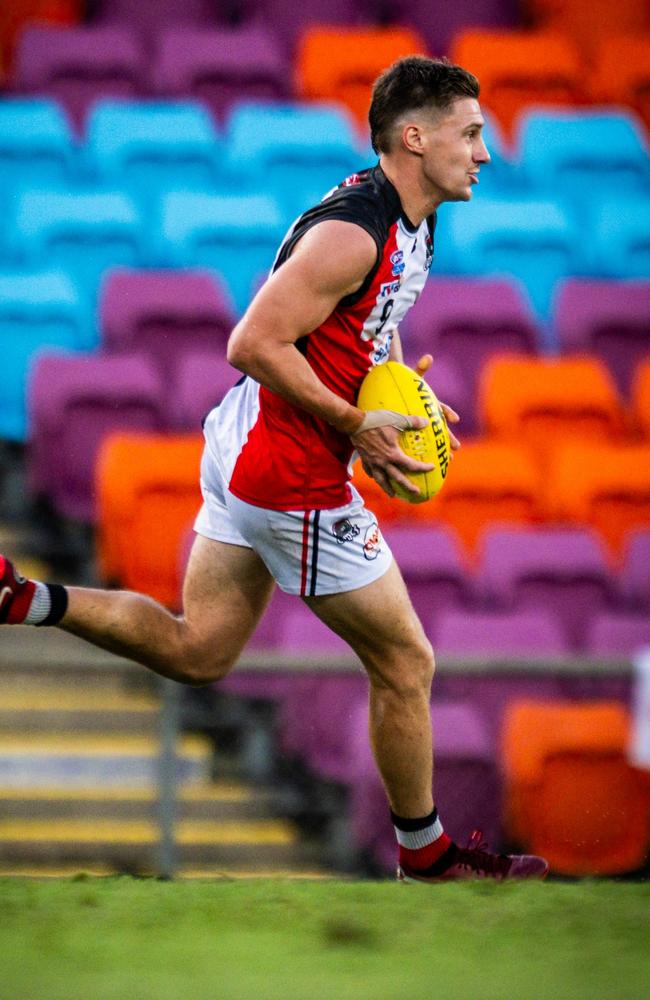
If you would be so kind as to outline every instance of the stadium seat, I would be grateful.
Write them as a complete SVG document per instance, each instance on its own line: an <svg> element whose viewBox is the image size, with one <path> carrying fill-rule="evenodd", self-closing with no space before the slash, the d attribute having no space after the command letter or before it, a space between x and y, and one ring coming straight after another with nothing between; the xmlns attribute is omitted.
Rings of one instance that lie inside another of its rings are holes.
<svg viewBox="0 0 650 1000"><path fill-rule="evenodd" d="M125 268L109 271L102 286L99 307L102 348L110 352L145 352L155 360L169 387L176 382L180 364L189 352L204 351L220 352L224 359L227 339L235 323L234 314L223 285L214 274L207 271L157 270L130 270Z"/></svg>
<svg viewBox="0 0 650 1000"><path fill-rule="evenodd" d="M602 362L587 357L531 358L507 356L495 356L484 366L479 387L479 402L482 424L488 433L501 439L517 441L531 449L545 468L559 442L611 440L625 437L624 412L613 382Z"/></svg>
<svg viewBox="0 0 650 1000"><path fill-rule="evenodd" d="M568 212L556 201L478 198L471 208L471 226L468 222L466 205L448 205L446 226L452 243L454 268L461 273L513 277L523 284L537 314L544 318L549 311L553 289L557 281L571 274L582 273L584 252L581 247L576 225Z"/></svg>
<svg viewBox="0 0 650 1000"><path fill-rule="evenodd" d="M418 53L425 54L426 43L417 33L406 27L379 27L365 28L325 27L317 24L307 29L301 36L296 55L296 79L298 95L308 99L337 101L347 106L362 129L366 130L372 85L379 74L396 60L405 56Z"/></svg>
<svg viewBox="0 0 650 1000"><path fill-rule="evenodd" d="M26 398L26 384L30 366L39 351L54 348L82 351L91 341L91 320L77 289L68 276L58 272L31 272L0 273L0 348L2 352L2 363L0 367L0 438L20 442L24 441L28 434Z"/></svg>
<svg viewBox="0 0 650 1000"><path fill-rule="evenodd" d="M593 273L598 276L626 279L636 278L647 281L650 274L650 195L642 198L603 202L594 210L591 234L593 247Z"/></svg>
<svg viewBox="0 0 650 1000"><path fill-rule="evenodd" d="M505 0L454 0L453 4L446 3L436 4L434 17L430 0L393 0L390 10L395 23L405 23L414 26L426 39L429 53L436 56L448 55L453 46L454 38L469 25L497 31L517 27L521 18L519 4L513 4Z"/></svg>
<svg viewBox="0 0 650 1000"><path fill-rule="evenodd" d="M639 362L650 357L650 281L601 281L572 278L560 285L554 304L554 325L561 350L565 353L587 353L597 356L606 363L621 393L627 398L630 391L634 372Z"/></svg>
<svg viewBox="0 0 650 1000"><path fill-rule="evenodd" d="M270 270L284 233L283 217L278 202L265 194L229 197L197 192L167 194L163 199L160 251L169 266L213 268L223 279L231 295L237 312L242 313L247 306L255 282L262 272Z"/></svg>
<svg viewBox="0 0 650 1000"><path fill-rule="evenodd" d="M584 73L579 54L570 41L559 33L520 31L488 31L469 28L456 36L451 53L452 60L475 74L481 82L481 101L499 120L507 136L512 137L515 121L520 111L528 105L575 104L582 102Z"/></svg>
<svg viewBox="0 0 650 1000"><path fill-rule="evenodd" d="M207 413L222 400L228 390L235 385L241 374L228 364L224 350L201 351L191 350L179 359L174 374L168 401L168 417L170 426L180 431L188 431L198 429Z"/></svg>
<svg viewBox="0 0 650 1000"><path fill-rule="evenodd" d="M239 187L244 183L251 190L265 190L281 203L287 225L299 214L320 201L327 192L356 170L369 165L360 156L352 122L345 109L326 105L286 104L272 106L245 104L234 109L230 117L226 135L226 168Z"/></svg>
<svg viewBox="0 0 650 1000"><path fill-rule="evenodd" d="M620 585L623 594L631 607L638 609L650 609L650 528L633 531L625 538L624 559L621 571Z"/></svg>
<svg viewBox="0 0 650 1000"><path fill-rule="evenodd" d="M10 196L18 190L33 186L66 185L74 181L78 167L77 155L68 123L61 109L55 101L5 97L0 103L0 173L2 177L2 189L0 193L0 208L6 213Z"/></svg>
<svg viewBox="0 0 650 1000"><path fill-rule="evenodd" d="M354 464L352 482L363 498L365 505L376 515L381 529L391 524L404 523L411 523L417 516L415 507L397 498L390 498L381 488L375 480L366 473L362 466L361 461L357 460Z"/></svg>
<svg viewBox="0 0 650 1000"><path fill-rule="evenodd" d="M180 543L200 507L199 472L203 443L202 434L171 436L155 435L115 434L104 440L96 467L96 487L98 502L98 556L100 571L105 582L118 582L124 587L148 594L171 608L179 607L180 579L179 559Z"/></svg>
<svg viewBox="0 0 650 1000"><path fill-rule="evenodd" d="M618 595L615 580L608 564L608 555L598 535L583 528L562 528L546 527L533 529L487 528L481 539L480 548L481 557L478 584L479 592L487 606L504 610L545 610L551 612L561 626L568 648L581 652L587 625L594 612L612 605Z"/></svg>
<svg viewBox="0 0 650 1000"><path fill-rule="evenodd" d="M12 3L5 3L0 6L0 84L5 73L10 80L12 67L14 48L16 40L27 24L34 21L51 24L70 25L78 22L81 14L81 0L12 0Z"/></svg>
<svg viewBox="0 0 650 1000"><path fill-rule="evenodd" d="M439 654L461 657L507 657L522 658L552 656L565 657L569 651L561 625L550 611L544 609L511 611L489 610L451 609L425 621L425 628Z"/></svg>
<svg viewBox="0 0 650 1000"><path fill-rule="evenodd" d="M434 356L434 365L427 377L438 394L436 378L439 361L452 361L462 372L469 390L471 414L468 422L463 411L463 429L469 426L472 431L476 425L475 396L478 376L486 360L495 353L537 353L541 347L541 334L524 294L518 285L511 281L469 278L445 278L431 277L427 283L416 305L403 324L403 347L415 359L426 352Z"/></svg>
<svg viewBox="0 0 650 1000"><path fill-rule="evenodd" d="M389 525L384 534L406 583L412 603L422 621L427 620L444 610L468 604L473 596L473 581L453 532L441 526L430 526L425 524L407 525Z"/></svg>
<svg viewBox="0 0 650 1000"><path fill-rule="evenodd" d="M532 190L542 197L553 197L565 200L573 212L581 209L583 218L587 209L596 202L610 199L613 191L619 197L650 196L650 163L647 152L643 124L637 117L624 109L612 111L579 109L558 109L551 112L529 111L519 121L517 143L523 170Z"/></svg>
<svg viewBox="0 0 650 1000"><path fill-rule="evenodd" d="M133 201L119 191L92 190L58 191L37 189L21 194L8 221L8 242L17 260L29 266L55 266L69 272L90 304L94 305L100 277L106 268L118 264L142 265L146 254L141 218Z"/></svg>
<svg viewBox="0 0 650 1000"><path fill-rule="evenodd" d="M650 442L650 356L636 367L631 393L632 413L632 418L636 429L641 433L645 440ZM646 353L650 354L650 344Z"/></svg>
<svg viewBox="0 0 650 1000"><path fill-rule="evenodd" d="M576 45L585 59L590 63L603 40L623 31L641 33L650 26L646 0L622 0L615 4L608 0L546 0L525 0L525 10L535 27L545 30L553 30L568 35Z"/></svg>
<svg viewBox="0 0 650 1000"><path fill-rule="evenodd" d="M271 30L244 22L242 26L214 29L179 27L165 29L160 39L152 72L157 93L180 98L189 96L206 104L215 121L223 125L234 104L244 101L280 101L290 96L289 72L288 60Z"/></svg>
<svg viewBox="0 0 650 1000"><path fill-rule="evenodd" d="M218 184L220 176L219 164L224 156L207 109L196 103L148 101L130 102L98 101L89 114L84 151L88 168L96 179L108 186L123 187L146 208L157 211L159 195L171 189L207 189Z"/></svg>
<svg viewBox="0 0 650 1000"><path fill-rule="evenodd" d="M592 96L595 100L629 106L636 111L645 122L646 126L650 129L650 24L644 33L619 34L615 33L608 34L603 37L596 54L591 81ZM622 24L617 30L622 31Z"/></svg>
<svg viewBox="0 0 650 1000"><path fill-rule="evenodd" d="M145 38L149 38L163 26L182 24L210 27L218 19L225 19L233 13L233 6L226 0L156 0L154 6L148 3L134 4L127 0L93 0L93 11L95 19L102 24L122 24L127 23Z"/></svg>
<svg viewBox="0 0 650 1000"><path fill-rule="evenodd" d="M36 360L30 381L29 396L31 419L30 448L28 458L31 484L34 491L45 496L59 516L93 524L97 515L94 476L97 456L104 438L115 432L161 432L166 426L166 403L163 387L155 368L146 357L138 355L111 356L92 354L77 355L43 354Z"/></svg>
<svg viewBox="0 0 650 1000"><path fill-rule="evenodd" d="M650 445L617 444L608 442L599 443L559 444L543 483L544 506L549 515L557 522L590 526L600 533L614 555L619 556L629 530L650 527Z"/></svg>
<svg viewBox="0 0 650 1000"><path fill-rule="evenodd" d="M632 871L643 866L648 846L648 790L639 773L628 764L627 757L630 723L625 707L615 702L570 703L516 702L510 705L504 721L502 747L505 780L506 830L519 847L547 858L554 873L573 876L614 875Z"/></svg>
<svg viewBox="0 0 650 1000"><path fill-rule="evenodd" d="M530 454L523 446L487 440L478 440L465 443L455 456L442 491L432 502L411 507L412 516L444 523L455 530L468 553L473 554L476 542L483 527L492 522L510 524L535 524L540 518L539 489L539 472Z"/></svg>
<svg viewBox="0 0 650 1000"><path fill-rule="evenodd" d="M20 37L16 52L14 85L17 92L53 96L63 105L77 133L82 135L88 107L100 97L136 97L144 90L146 71L144 53L132 33L125 26L50 28L35 24L27 27Z"/></svg>
<svg viewBox="0 0 650 1000"><path fill-rule="evenodd" d="M603 610L593 616L586 633L584 651L586 655L596 657L601 656L623 658L630 661L641 649L650 648L650 617L647 610L634 612Z"/></svg>

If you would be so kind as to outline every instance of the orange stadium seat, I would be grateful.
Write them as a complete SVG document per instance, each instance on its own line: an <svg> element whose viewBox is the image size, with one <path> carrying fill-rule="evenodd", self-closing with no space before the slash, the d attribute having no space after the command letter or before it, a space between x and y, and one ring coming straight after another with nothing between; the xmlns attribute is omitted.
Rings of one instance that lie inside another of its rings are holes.
<svg viewBox="0 0 650 1000"><path fill-rule="evenodd" d="M532 449L543 464L557 446L558 441L583 440L611 440L624 435L624 411L612 378L604 364L598 360L586 357L534 358L513 355L493 357L483 368L479 389L480 408L484 429L490 434L501 438L518 440Z"/></svg>
<svg viewBox="0 0 650 1000"><path fill-rule="evenodd" d="M646 440L650 441L650 359L639 364L636 370L633 382L631 399L632 407L632 416L635 427Z"/></svg>
<svg viewBox="0 0 650 1000"><path fill-rule="evenodd" d="M346 105L361 126L367 125L367 117L370 104L372 83L381 72L396 60L411 54L426 54L426 44L420 35L408 28L397 27L383 28L354 28L315 26L304 31L299 43L296 58L296 82L298 95L310 99L337 101Z"/></svg>
<svg viewBox="0 0 650 1000"><path fill-rule="evenodd" d="M650 9L646 0L619 0L615 3L610 0L527 0L526 6L530 19L538 29L559 31L569 36L587 57L591 57L601 41L613 34L642 32L650 27Z"/></svg>
<svg viewBox="0 0 650 1000"><path fill-rule="evenodd" d="M540 486L538 470L530 453L521 445L490 440L480 440L464 444L454 457L441 493L432 502L412 507L416 515L445 523L456 530L462 542L470 553L474 550L479 534L488 524L535 524L540 520L539 501Z"/></svg>
<svg viewBox="0 0 650 1000"><path fill-rule="evenodd" d="M415 516L416 507L396 498L390 498L380 487L377 482L364 471L360 459L353 466L353 484L363 498L365 504L377 517L381 528L387 524L412 521Z"/></svg>
<svg viewBox="0 0 650 1000"><path fill-rule="evenodd" d="M650 804L649 788L642 775L627 762L627 751L630 722L625 708L617 702L573 703L513 702L506 712L502 736L502 759L505 781L505 835L523 849L546 857L553 873L569 875L614 875L643 867L649 843L648 817Z"/></svg>
<svg viewBox="0 0 650 1000"><path fill-rule="evenodd" d="M584 99L583 70L579 54L569 39L556 32L492 31L484 29L469 29L457 35L452 50L452 60L474 73L481 83L481 101L498 119L507 135L512 136L514 122L519 112L528 104L571 104L582 103Z"/></svg>
<svg viewBox="0 0 650 1000"><path fill-rule="evenodd" d="M594 100L629 105L643 118L647 127L650 128L650 27L644 34L632 35L618 35L604 38L598 49L595 60L591 91Z"/></svg>
<svg viewBox="0 0 650 1000"><path fill-rule="evenodd" d="M145 593L171 608L177 608L180 590L181 543L188 527L200 508L199 469L204 438L199 434L175 436L116 434L106 440L99 455L96 472L99 516L98 527L98 555L100 571L104 580Z"/></svg>
<svg viewBox="0 0 650 1000"><path fill-rule="evenodd" d="M588 525L598 531L614 555L619 555L625 542L626 533L633 529L650 527L650 444L620 444L605 442L599 444L591 443L559 445L549 464L548 473L544 478L544 509L554 521Z"/></svg>

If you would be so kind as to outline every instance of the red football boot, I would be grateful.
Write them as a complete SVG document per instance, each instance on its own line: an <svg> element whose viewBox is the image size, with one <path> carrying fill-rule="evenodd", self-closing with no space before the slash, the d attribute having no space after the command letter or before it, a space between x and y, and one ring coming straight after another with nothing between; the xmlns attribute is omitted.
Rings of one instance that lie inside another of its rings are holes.
<svg viewBox="0 0 650 1000"><path fill-rule="evenodd" d="M36 588L36 584L32 581L24 578L16 572L11 562L0 554L0 624L19 624L23 623L29 611Z"/></svg>
<svg viewBox="0 0 650 1000"><path fill-rule="evenodd" d="M501 881L508 879L544 879L550 869L548 863L544 858L533 855L510 855L496 854L487 850L487 844L482 842L482 831L475 830L465 848L454 845L450 848L449 865L439 872L436 866L425 872L413 871L402 864L397 870L397 879L406 882L442 882L455 880L482 879L486 878Z"/></svg>

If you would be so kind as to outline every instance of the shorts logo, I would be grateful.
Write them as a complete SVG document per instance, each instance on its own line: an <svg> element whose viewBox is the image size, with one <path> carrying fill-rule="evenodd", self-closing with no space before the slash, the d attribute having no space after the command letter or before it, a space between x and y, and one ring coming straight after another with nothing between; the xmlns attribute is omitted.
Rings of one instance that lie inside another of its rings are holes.
<svg viewBox="0 0 650 1000"><path fill-rule="evenodd" d="M390 262L393 266L392 271L392 275L395 276L401 275L405 270L404 255L402 250L395 250L390 257Z"/></svg>
<svg viewBox="0 0 650 1000"><path fill-rule="evenodd" d="M375 521L366 529L363 546L364 556L367 560L375 560L381 550L381 538L378 525Z"/></svg>
<svg viewBox="0 0 650 1000"><path fill-rule="evenodd" d="M360 534L360 527L352 523L349 519L345 518L334 523L331 529L333 534L336 538L338 544L343 544L352 540Z"/></svg>

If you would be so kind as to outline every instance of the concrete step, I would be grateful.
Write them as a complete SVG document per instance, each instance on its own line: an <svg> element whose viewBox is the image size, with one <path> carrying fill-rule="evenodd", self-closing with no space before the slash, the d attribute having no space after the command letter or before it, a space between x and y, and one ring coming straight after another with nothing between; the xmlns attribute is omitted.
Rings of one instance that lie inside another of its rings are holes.
<svg viewBox="0 0 650 1000"><path fill-rule="evenodd" d="M0 818L0 862L6 865L39 862L76 864L97 861L127 871L155 869L159 842L159 830L156 822L127 820L21 820ZM182 820L176 824L177 857L181 865L204 866L210 864L225 864L233 866L290 866L300 859L300 848L296 832L289 823L279 820L226 821Z"/></svg>
<svg viewBox="0 0 650 1000"><path fill-rule="evenodd" d="M107 733L153 733L159 722L160 701L154 694L139 690L130 692L122 687L109 691L91 689L80 691L71 686L43 682L27 686L0 686L0 733L43 733L53 731L84 733L100 732Z"/></svg>
<svg viewBox="0 0 650 1000"><path fill-rule="evenodd" d="M321 867L316 863L311 864L308 859L281 866L273 866L251 863L245 868L230 864L181 866L174 877L179 880L212 880L261 878L274 879L305 880L350 879L349 875L337 873ZM37 860L30 862L0 862L0 878L67 879L94 877L109 877L121 873L115 866L99 862L93 862L83 865L73 862L42 862ZM154 869L147 874L156 874Z"/></svg>
<svg viewBox="0 0 650 1000"><path fill-rule="evenodd" d="M6 819L19 820L84 820L98 819L155 821L158 815L159 803L157 789L153 786L146 788L44 788L27 791L21 788L0 788L0 815ZM217 782L207 785L185 786L178 791L177 815L180 820L245 820L268 818L272 810L272 793L268 790L252 788L233 782Z"/></svg>
<svg viewBox="0 0 650 1000"><path fill-rule="evenodd" d="M0 787L20 787L24 789L69 786L86 787L100 785L150 786L157 780L159 743L156 739L145 736L129 736L123 737L80 734L65 732L52 735L0 735ZM212 762L212 745L208 739L198 736L184 736L177 741L177 779L180 783L209 781Z"/></svg>

